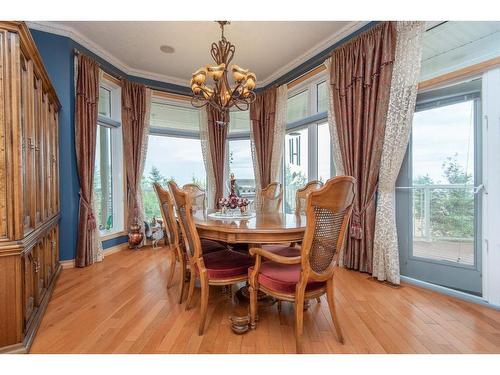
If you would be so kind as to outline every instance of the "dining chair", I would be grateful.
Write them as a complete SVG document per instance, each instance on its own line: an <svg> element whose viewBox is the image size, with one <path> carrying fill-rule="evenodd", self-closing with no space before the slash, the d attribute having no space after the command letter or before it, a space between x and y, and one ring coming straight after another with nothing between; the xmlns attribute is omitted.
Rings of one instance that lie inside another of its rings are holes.
<svg viewBox="0 0 500 375"><path fill-rule="evenodd" d="M174 199L181 229L183 235L186 252L191 270L188 297L186 303L186 311L190 308L194 293L195 280L199 278L201 289L201 316L199 325L198 334L203 335L207 312L210 285L225 286L248 280L248 267L253 266L253 259L247 255L228 249L223 249L213 252L205 253L197 231L192 211L192 200L189 194L182 189L179 189L175 182L171 181L169 187Z"/></svg>
<svg viewBox="0 0 500 375"><path fill-rule="evenodd" d="M278 182L272 182L267 187L260 190L260 212L265 213L275 213L280 212L283 196L283 191L282 184Z"/></svg>
<svg viewBox="0 0 500 375"><path fill-rule="evenodd" d="M165 232L165 241L172 252L169 258L169 273L167 279L167 288L171 288L177 262L180 263L181 276L180 279L180 293L178 303L182 303L185 290L185 281L188 263L179 231L179 225L176 219L174 211L174 201L170 192L166 190L158 183L154 183L153 186L157 196L160 206L160 211L163 219ZM202 246L205 253L213 252L226 248L215 241L206 240L202 240Z"/></svg>
<svg viewBox="0 0 500 375"><path fill-rule="evenodd" d="M316 298L326 294L332 319L336 331L338 342L343 343L342 333L338 320L334 302L334 273L339 253L343 247L348 225L352 210L355 193L355 178L348 176L340 176L327 181L323 187L308 194L306 202L306 210L307 224L300 255L293 257L281 256L261 248L251 248L249 253L255 256L255 265L249 269L251 327L255 328L257 313L257 292L261 291L278 299L293 302L295 307L295 332L297 352L303 352L302 344L304 305L305 300Z"/></svg>
<svg viewBox="0 0 500 375"><path fill-rule="evenodd" d="M182 281L185 277L185 269L184 258L180 246L179 233L174 214L174 203L171 194L162 187L159 183L155 182L153 185L155 191L160 205L160 211L163 219L165 232L165 241L171 251L171 255L169 258L169 274L167 278L167 288L170 288L172 283L176 265L178 261L181 263L181 286L179 303L181 303L184 290L184 284Z"/></svg>
<svg viewBox="0 0 500 375"><path fill-rule="evenodd" d="M183 185L182 189L184 190L191 196L192 200L193 209L202 211L205 211L206 207L206 193L204 189L202 189L199 185L192 183L187 184Z"/></svg>

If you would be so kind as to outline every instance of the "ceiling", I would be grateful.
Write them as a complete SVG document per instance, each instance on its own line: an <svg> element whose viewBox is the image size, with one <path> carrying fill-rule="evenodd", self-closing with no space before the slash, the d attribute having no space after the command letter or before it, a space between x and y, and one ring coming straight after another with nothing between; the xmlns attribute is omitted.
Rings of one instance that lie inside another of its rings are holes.
<svg viewBox="0 0 500 375"><path fill-rule="evenodd" d="M198 68L212 62L209 50L212 42L220 39L220 28L216 23L208 21L185 22L181 21L149 22L95 21L58 21L56 22L29 22L29 27L70 37L128 74L187 86L192 72ZM366 24L368 22L328 21L303 21L293 22L277 21L273 22L263 21L235 21L225 28L225 37L237 47L233 63L256 72L259 86L264 86ZM174 54L166 54L160 51L160 45L169 45L175 48Z"/></svg>

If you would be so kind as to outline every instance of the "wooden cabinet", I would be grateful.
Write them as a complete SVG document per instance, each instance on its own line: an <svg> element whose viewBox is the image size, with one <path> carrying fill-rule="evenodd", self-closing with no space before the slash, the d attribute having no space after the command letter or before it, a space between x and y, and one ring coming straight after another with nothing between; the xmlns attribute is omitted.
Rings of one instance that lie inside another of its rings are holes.
<svg viewBox="0 0 500 375"><path fill-rule="evenodd" d="M24 22L0 22L0 352L22 352L28 350L41 319L60 268L59 261L59 240L58 223L59 219L58 154L58 120L59 102L29 31Z"/></svg>

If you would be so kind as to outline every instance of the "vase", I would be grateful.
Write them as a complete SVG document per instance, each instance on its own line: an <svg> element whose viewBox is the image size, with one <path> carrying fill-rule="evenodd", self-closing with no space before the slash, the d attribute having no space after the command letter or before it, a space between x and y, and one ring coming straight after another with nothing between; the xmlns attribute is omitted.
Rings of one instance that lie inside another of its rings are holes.
<svg viewBox="0 0 500 375"><path fill-rule="evenodd" d="M141 231L141 226L136 222L130 226L128 235L129 239L128 241L129 243L129 247L135 249L137 249L142 242L144 238L144 236L142 232Z"/></svg>

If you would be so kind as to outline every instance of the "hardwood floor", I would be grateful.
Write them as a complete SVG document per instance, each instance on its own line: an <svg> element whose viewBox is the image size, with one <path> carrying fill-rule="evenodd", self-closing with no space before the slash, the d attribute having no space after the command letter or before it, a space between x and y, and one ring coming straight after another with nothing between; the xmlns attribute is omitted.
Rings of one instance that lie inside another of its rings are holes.
<svg viewBox="0 0 500 375"><path fill-rule="evenodd" d="M260 320L256 330L239 336L232 333L229 320L233 307L231 299L218 288L211 288L205 336L197 336L199 309L199 288L196 292L194 309L184 311L184 305L178 305L178 272L173 288L166 290L167 262L167 251L163 249L153 250L149 248L138 251L126 250L107 257L103 262L84 269L63 269L30 353L295 353L293 305L284 303L280 314L275 306L259 310ZM304 350L311 353L500 353L500 311L459 300L406 284L397 289L374 281L365 274L339 269L336 276L336 299L340 323L344 334L345 344L341 346L336 340L325 297L320 304L313 301L304 318Z"/></svg>

